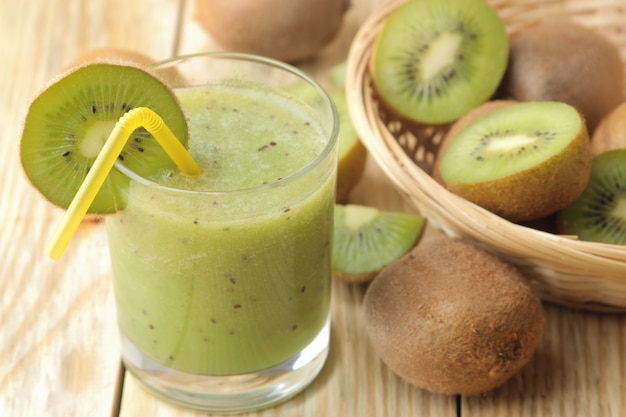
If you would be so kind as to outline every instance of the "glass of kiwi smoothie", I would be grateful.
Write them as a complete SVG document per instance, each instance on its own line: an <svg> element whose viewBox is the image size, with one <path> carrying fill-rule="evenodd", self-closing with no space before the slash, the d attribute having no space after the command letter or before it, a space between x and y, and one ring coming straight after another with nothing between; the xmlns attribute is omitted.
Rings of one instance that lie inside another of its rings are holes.
<svg viewBox="0 0 626 417"><path fill-rule="evenodd" d="M330 256L335 191L338 120L336 109L322 88L300 70L273 60L244 54L208 53L180 57L156 64L151 68L172 86L186 116L189 130L188 149L204 171L200 178L188 178L174 170L163 170L146 179L121 164L117 167L129 178L129 186L123 188L124 209L107 217L106 223L114 278L114 287L125 367L149 390L180 405L215 412L240 412L265 407L297 394L317 376L325 362L329 346Z"/></svg>

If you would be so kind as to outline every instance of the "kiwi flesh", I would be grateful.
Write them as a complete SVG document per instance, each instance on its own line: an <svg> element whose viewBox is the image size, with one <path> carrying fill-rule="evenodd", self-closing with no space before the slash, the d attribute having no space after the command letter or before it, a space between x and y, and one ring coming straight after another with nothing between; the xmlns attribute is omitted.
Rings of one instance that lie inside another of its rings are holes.
<svg viewBox="0 0 626 417"><path fill-rule="evenodd" d="M20 145L20 158L25 173L34 186L53 204L67 209L116 123L124 114L136 107L148 107L162 117L165 123L182 143L186 145L188 132L186 119L174 94L160 79L131 63L110 63L104 60L73 68L52 82L32 101L25 119ZM174 168L174 163L151 135L143 128L135 129L117 161L142 176L149 176L163 169ZM89 213L110 213L124 207L125 202L119 190L127 184L129 179L113 168L89 209Z"/></svg>
<svg viewBox="0 0 626 417"><path fill-rule="evenodd" d="M584 121L578 111L568 104L556 102L523 102L500 109L478 119L461 131L448 146L439 163L441 177L450 191L510 221L527 221L544 217L565 207L581 194L587 184L591 170L591 155L589 138Z"/></svg>
<svg viewBox="0 0 626 417"><path fill-rule="evenodd" d="M363 307L367 333L372 345L380 358L389 368L406 381L428 391L446 394L474 395L488 391L501 385L522 369L533 356L542 333L545 319L542 304L518 268L487 251L466 240L441 237L421 242L405 257L382 271L370 284L365 295Z"/></svg>
<svg viewBox="0 0 626 417"><path fill-rule="evenodd" d="M436 158L433 165L432 172L432 177L441 184L444 184L439 172L439 164L442 156L449 145L459 132L479 118L499 109L515 104L517 102L510 100L490 100L471 110L452 124L450 128L446 133L438 149Z"/></svg>
<svg viewBox="0 0 626 417"><path fill-rule="evenodd" d="M527 27L511 37L510 44L510 60L501 88L506 97L520 101L561 101L576 107L583 115L587 123L588 131L592 134L601 119L624 100L625 75L618 47L597 31L565 18L550 18Z"/></svg>
<svg viewBox="0 0 626 417"><path fill-rule="evenodd" d="M398 212L384 211L374 207L352 204L344 205L336 204L335 209L335 216L331 263L333 276L341 280L355 283L370 281L381 270L402 257L417 243L425 224L425 219L417 214Z"/></svg>
<svg viewBox="0 0 626 417"><path fill-rule="evenodd" d="M587 187L573 203L558 213L558 222L561 233L578 236L580 240L619 245L626 245L626 148L607 151L593 158L591 176Z"/></svg>
<svg viewBox="0 0 626 417"><path fill-rule="evenodd" d="M371 63L371 72L375 89L385 106L402 118L415 124L436 125L452 122L491 97L499 85L506 68L508 56L508 37L504 23L495 10L483 0L439 0L435 1L409 1L391 12L386 19L375 45Z"/></svg>

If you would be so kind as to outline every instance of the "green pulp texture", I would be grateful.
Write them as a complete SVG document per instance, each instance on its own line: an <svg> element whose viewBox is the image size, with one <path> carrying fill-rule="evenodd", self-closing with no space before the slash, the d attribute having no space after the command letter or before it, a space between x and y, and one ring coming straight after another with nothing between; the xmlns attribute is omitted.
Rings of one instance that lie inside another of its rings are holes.
<svg viewBox="0 0 626 417"><path fill-rule="evenodd" d="M506 107L478 119L464 129L454 138L441 159L440 172L446 182L457 183L475 183L503 178L531 168L548 160L558 154L572 142L579 132L581 124L580 116L574 108L566 104L557 102L528 102Z"/></svg>
<svg viewBox="0 0 626 417"><path fill-rule="evenodd" d="M291 358L311 342L325 325L329 314L330 292L330 258L336 165L334 152L322 164L290 181L276 181L311 162L326 144L323 132L310 115L287 104L277 96L269 100L252 91L242 91L239 87L206 90L199 89L179 92L182 105L189 118L191 151L205 171L203 179L192 181L174 173L165 173L158 181L186 189L239 190L225 193L172 192L131 181L126 208L107 219L119 324L126 336L142 352L159 363L186 372L209 375L233 375L265 369ZM267 181L273 184L253 189Z"/></svg>

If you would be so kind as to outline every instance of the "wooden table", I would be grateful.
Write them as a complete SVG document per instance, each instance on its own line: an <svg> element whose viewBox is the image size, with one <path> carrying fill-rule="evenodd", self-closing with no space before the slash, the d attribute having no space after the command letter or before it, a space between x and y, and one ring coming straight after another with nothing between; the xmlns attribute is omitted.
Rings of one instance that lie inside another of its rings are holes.
<svg viewBox="0 0 626 417"><path fill-rule="evenodd" d="M77 54L89 48L106 45L143 51L157 60L181 53L217 48L194 20L194 2L190 0L0 0L0 92L0 129L2 178L0 192L0 250L3 260L0 267L0 416L192 416L204 414L176 408L149 395L121 368L106 237L101 223L84 223L61 260L57 263L44 257L43 247L63 212L52 206L30 186L20 168L18 147L22 121L31 97ZM364 287L335 283L333 299L333 331L330 357L321 375L307 390L285 404L249 415L274 417L339 416L346 417L395 416L626 416L626 316L589 313L546 304L547 324L536 354L525 369L502 387L482 396L463 398L431 394L403 382L379 361L365 337L361 307ZM345 58L349 45L359 25L383 0L354 0L339 36L314 60L301 65L324 83L327 69ZM364 179L352 194L351 201L396 210L412 210L370 159Z"/></svg>

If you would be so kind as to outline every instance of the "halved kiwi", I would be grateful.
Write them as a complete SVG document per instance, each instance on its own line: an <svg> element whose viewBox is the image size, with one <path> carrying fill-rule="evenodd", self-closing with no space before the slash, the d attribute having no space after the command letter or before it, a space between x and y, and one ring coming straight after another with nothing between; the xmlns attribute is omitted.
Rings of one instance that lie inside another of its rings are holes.
<svg viewBox="0 0 626 417"><path fill-rule="evenodd" d="M20 146L21 162L27 176L35 187L53 204L67 208L87 174L107 138L122 115L136 107L148 107L162 117L165 123L182 143L186 144L188 133L186 119L174 94L162 81L147 71L133 65L104 62L94 62L71 70L52 83L32 101L26 116ZM119 157L120 162L140 175L149 176L163 169L173 168L174 163L151 135L144 128L135 130ZM119 191L129 179L113 168L89 209L89 213L111 213L123 207L125 203Z"/></svg>
<svg viewBox="0 0 626 417"><path fill-rule="evenodd" d="M387 17L376 44L371 63L374 86L385 104L394 112L403 118L419 124L444 124L455 120L489 98L496 90L505 72L508 56L508 37L504 23L495 10L483 0L439 0L435 1L409 1L396 9Z"/></svg>
<svg viewBox="0 0 626 417"><path fill-rule="evenodd" d="M526 102L512 105L495 111L478 119L458 133L450 143L441 157L439 168L440 175L449 190L511 221L522 221L533 220L555 212L570 204L580 194L587 184L591 168L591 155L589 138L584 121L576 109L564 103L554 102Z"/></svg>
<svg viewBox="0 0 626 417"><path fill-rule="evenodd" d="M350 282L365 282L371 280L381 270L403 256L416 244L425 224L425 219L421 216L409 213L384 211L368 206L351 204L345 205L336 204L335 209L335 219L332 252L332 266L333 274L336 278Z"/></svg>
<svg viewBox="0 0 626 417"><path fill-rule="evenodd" d="M620 245L626 245L626 149L606 151L593 159L590 179L586 188L576 200L557 215L561 233L577 235L581 240Z"/></svg>

